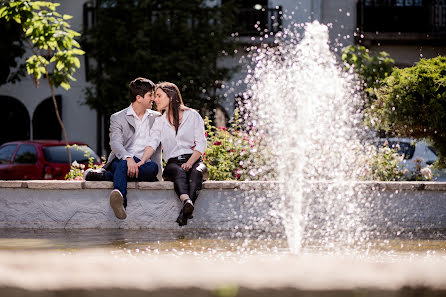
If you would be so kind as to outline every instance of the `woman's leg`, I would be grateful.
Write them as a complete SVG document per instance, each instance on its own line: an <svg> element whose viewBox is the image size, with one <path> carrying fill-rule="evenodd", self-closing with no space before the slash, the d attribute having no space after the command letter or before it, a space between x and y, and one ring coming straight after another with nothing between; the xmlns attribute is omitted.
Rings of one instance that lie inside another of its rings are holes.
<svg viewBox="0 0 446 297"><path fill-rule="evenodd" d="M176 193L180 199L181 201L181 197L185 195L189 195L189 186L187 180L187 173L181 168L181 164L171 162L166 165L166 166L163 172L163 178L164 180L173 181L174 183L174 189Z"/></svg>
<svg viewBox="0 0 446 297"><path fill-rule="evenodd" d="M181 164L177 163L169 162L166 166L163 173L163 178L166 180L173 181L175 191L178 196L183 204L183 206L177 219L176 222L181 226L187 225L187 220L192 217L192 215L194 208L193 203L190 202L189 197L189 193L188 174L181 168Z"/></svg>
<svg viewBox="0 0 446 297"><path fill-rule="evenodd" d="M189 196L194 204L196 200L198 195L198 191L201 190L203 181L203 174L207 171L207 167L205 165L202 161L197 161L192 167L189 171L189 180L188 178L189 186Z"/></svg>

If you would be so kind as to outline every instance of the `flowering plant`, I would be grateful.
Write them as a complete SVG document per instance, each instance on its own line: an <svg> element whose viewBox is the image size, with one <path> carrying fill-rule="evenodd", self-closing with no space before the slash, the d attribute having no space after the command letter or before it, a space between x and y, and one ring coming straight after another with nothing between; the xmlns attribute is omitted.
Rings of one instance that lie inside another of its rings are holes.
<svg viewBox="0 0 446 297"><path fill-rule="evenodd" d="M423 181L432 180L433 176L432 172L429 166L423 168L422 164L423 160L422 158L417 158L413 161L416 163L415 172L409 172L409 170L402 167L404 156L398 153L398 145L394 148L390 148L386 143L383 147L379 147L378 150L374 149L371 150L367 159L365 162L364 170L361 177L366 180L396 181L408 180Z"/></svg>
<svg viewBox="0 0 446 297"><path fill-rule="evenodd" d="M72 162L70 170L66 175L65 178L67 180L83 180L83 176L86 167L89 168L97 169L101 168L105 165L105 161L106 161L104 157L101 157L103 163L99 164L94 164L94 162L95 158L89 154L91 153L80 146L79 146L75 144L73 145L69 145L66 147L71 148L75 148L84 152L84 156L88 158L88 165L86 166L83 164L79 164L76 160Z"/></svg>
<svg viewBox="0 0 446 297"><path fill-rule="evenodd" d="M273 171L262 169L268 155L266 147L263 143L261 137L253 133L249 134L242 130L242 121L236 109L233 119L228 128L224 127L214 127L206 116L205 120L207 144L207 148L203 156L203 160L207 167L209 172L209 179L214 180L263 180L273 178Z"/></svg>
<svg viewBox="0 0 446 297"><path fill-rule="evenodd" d="M372 149L370 153L372 155L367 159L362 176L363 179L368 180L395 181L402 180L407 172L402 170L400 163L402 162L403 156L399 155L396 150L387 146L379 147L377 151Z"/></svg>

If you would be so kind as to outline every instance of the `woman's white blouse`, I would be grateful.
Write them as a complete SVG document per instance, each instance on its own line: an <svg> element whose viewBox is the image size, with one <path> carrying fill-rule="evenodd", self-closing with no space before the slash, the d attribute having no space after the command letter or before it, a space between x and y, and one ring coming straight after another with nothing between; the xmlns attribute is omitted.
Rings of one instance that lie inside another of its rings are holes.
<svg viewBox="0 0 446 297"><path fill-rule="evenodd" d="M161 143L163 151L163 157L166 162L171 158L186 154L192 154L194 150L199 151L202 155L205 151L206 147L206 140L204 128L204 121L198 112L192 109L184 110L182 121L176 135L175 129L168 121L165 113L161 116L156 118L154 123L150 131L150 137L148 145L155 150L156 150L160 143Z"/></svg>

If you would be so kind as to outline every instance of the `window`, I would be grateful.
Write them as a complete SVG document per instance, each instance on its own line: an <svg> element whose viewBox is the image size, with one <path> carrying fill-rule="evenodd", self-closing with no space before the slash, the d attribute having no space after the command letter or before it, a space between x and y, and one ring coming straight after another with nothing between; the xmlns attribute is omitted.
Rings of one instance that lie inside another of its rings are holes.
<svg viewBox="0 0 446 297"><path fill-rule="evenodd" d="M15 156L14 163L17 164L33 164L37 162L37 151L34 145L21 145L18 150Z"/></svg>
<svg viewBox="0 0 446 297"><path fill-rule="evenodd" d="M0 164L9 164L11 160L13 154L17 146L18 145L6 145L0 148Z"/></svg>
<svg viewBox="0 0 446 297"><path fill-rule="evenodd" d="M48 147L43 147L43 151L46 161L53 163L68 163L68 156L67 151L65 146L46 146ZM99 162L100 160L96 153L87 146L79 146L77 147L71 147L70 149L72 161L75 161L84 163L89 161L88 158L90 156L94 158L94 161Z"/></svg>

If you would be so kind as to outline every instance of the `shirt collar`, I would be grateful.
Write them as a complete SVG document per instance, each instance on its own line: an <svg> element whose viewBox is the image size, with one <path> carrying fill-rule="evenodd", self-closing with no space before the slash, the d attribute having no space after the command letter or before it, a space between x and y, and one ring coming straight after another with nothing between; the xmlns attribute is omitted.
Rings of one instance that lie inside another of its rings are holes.
<svg viewBox="0 0 446 297"><path fill-rule="evenodd" d="M139 120L139 118L133 108L132 104L130 104L129 108L127 110L127 115L129 115L133 116ZM142 120L146 120L145 119L148 115L149 113L147 109L146 108L145 114L143 116Z"/></svg>

